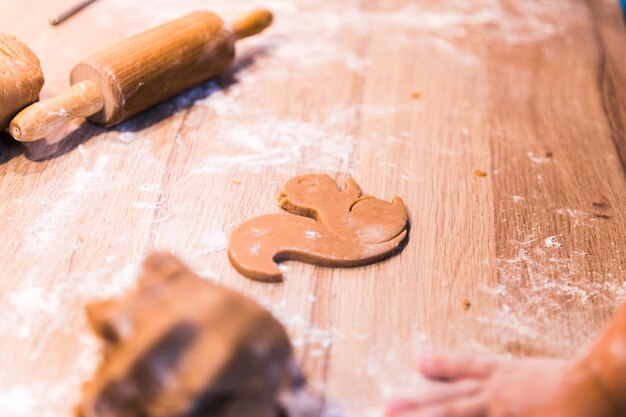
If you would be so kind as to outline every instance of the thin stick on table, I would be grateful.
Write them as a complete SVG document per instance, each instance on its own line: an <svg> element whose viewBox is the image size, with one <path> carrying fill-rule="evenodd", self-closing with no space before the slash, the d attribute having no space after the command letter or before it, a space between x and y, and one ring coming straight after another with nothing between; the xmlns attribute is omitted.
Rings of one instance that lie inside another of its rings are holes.
<svg viewBox="0 0 626 417"><path fill-rule="evenodd" d="M98 0L85 0L62 13L50 19L50 25L57 25L61 23L74 15L93 3Z"/></svg>

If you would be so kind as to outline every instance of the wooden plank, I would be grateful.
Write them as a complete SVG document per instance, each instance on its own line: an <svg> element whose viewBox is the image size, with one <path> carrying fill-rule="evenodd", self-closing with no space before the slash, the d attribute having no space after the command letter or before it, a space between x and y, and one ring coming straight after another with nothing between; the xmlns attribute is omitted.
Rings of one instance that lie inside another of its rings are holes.
<svg viewBox="0 0 626 417"><path fill-rule="evenodd" d="M576 3L574 9L578 17L567 24L562 33L544 40L538 44L511 48L506 45L494 45L489 49L491 102L492 147L494 158L495 206L500 222L497 232L497 259L501 263L500 283L514 291L499 296L517 320L517 326L531 330L527 335L511 334L510 349L525 354L554 355L575 354L591 340L622 298L615 296L623 290L625 216L621 212L626 196L624 177L602 106L602 93L598 88L598 74L601 70L594 30L596 26L585 3Z"/></svg>
<svg viewBox="0 0 626 417"><path fill-rule="evenodd" d="M0 323L0 412L8 417L66 415L98 358L96 341L87 330L81 308L91 300L114 295L133 285L141 257L154 248L173 250L202 275L254 297L273 311L286 324L310 383L347 416L378 415L384 399L393 393L418 389L421 382L410 366L417 354L434 353L572 356L588 344L626 296L626 140L623 133L626 116L626 31L615 2L602 0L439 2L393 0L382 2L288 2L216 2L210 7L230 19L254 6L268 6L276 12L276 24L266 35L239 44L237 64L231 71L110 130L77 123L45 142L27 147L3 141L0 145L0 310L4 313ZM341 181L352 174L367 193L386 199L401 195L410 211L411 239L400 254L380 264L342 271L286 262L286 282L275 286L243 279L229 264L224 250L229 232L246 218L279 211L274 199L282 183L298 173L328 171ZM199 0L130 2L115 0L100 1L57 28L48 27L47 20L74 1L0 3L0 28L21 38L39 55L47 78L42 97L57 95L67 87L69 70L80 57L141 30L206 5Z"/></svg>

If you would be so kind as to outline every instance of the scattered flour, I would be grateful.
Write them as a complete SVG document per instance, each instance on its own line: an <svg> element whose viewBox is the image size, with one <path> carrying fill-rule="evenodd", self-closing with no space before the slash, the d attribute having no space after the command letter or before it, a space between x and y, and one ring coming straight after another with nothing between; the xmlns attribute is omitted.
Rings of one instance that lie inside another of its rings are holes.
<svg viewBox="0 0 626 417"><path fill-rule="evenodd" d="M154 202L143 202L137 201L130 203L133 208L145 210L155 210L162 206L166 203L166 199L161 199L161 200Z"/></svg>
<svg viewBox="0 0 626 417"><path fill-rule="evenodd" d="M252 227L250 230L255 236L264 236L268 231L267 229L261 228Z"/></svg>
<svg viewBox="0 0 626 417"><path fill-rule="evenodd" d="M122 143L127 145L132 143L138 139L138 138L133 132L127 131L123 131L113 136L116 140Z"/></svg>
<svg viewBox="0 0 626 417"><path fill-rule="evenodd" d="M82 159L84 164L87 164L89 161L89 156L85 146L82 144L80 144L77 149Z"/></svg>
<svg viewBox="0 0 626 417"><path fill-rule="evenodd" d="M496 339L504 349L517 346L525 351L541 355L564 357L578 354L595 335L590 326L571 329L571 323L585 321L586 309L572 309L567 307L593 305L600 306L608 312L614 310L626 301L626 271L621 272L621 277L610 274L597 274L589 275L585 251L572 251L566 256L556 256L553 251L561 246L555 235L542 240L532 234L521 241L510 241L517 252L514 257L503 257L498 260L499 285L492 287L483 287L482 291L498 300L500 307L494 314L479 319L488 326L488 336ZM565 307L568 313L564 315Z"/></svg>
<svg viewBox="0 0 626 417"><path fill-rule="evenodd" d="M556 236L552 236L545 238L544 242L546 247L547 248L559 248L561 247L561 243L559 242L558 241L558 237Z"/></svg>
<svg viewBox="0 0 626 417"><path fill-rule="evenodd" d="M321 235L319 232L313 231L305 231L305 234L306 238L314 240L314 239L318 239L322 236Z"/></svg>
<svg viewBox="0 0 626 417"><path fill-rule="evenodd" d="M354 0L339 2L328 2L268 0L235 1L227 0L216 0L211 3L210 9L230 20L255 7L267 7L275 13L277 18L271 33L285 43L291 43L286 49L307 60L307 64L320 58L306 55L295 48L295 44L308 46L319 52L315 47L326 43L330 40L351 34L358 38L364 38L369 34L373 25L384 25L398 28L398 34L413 29L422 33L432 33L442 36L465 36L473 31L480 30L492 38L513 44L534 42L559 33L562 22L561 15L569 11L572 15L581 9L564 0L552 0L546 1L532 0L524 2L510 3L493 0L431 2L419 0L403 6L382 2L376 11L363 7L361 2ZM120 37L175 18L194 10L206 9L206 3L201 0L149 0L140 4L124 0L111 0L95 7L93 12L101 26L110 27L123 22L126 33L121 33ZM316 23L303 25L303 21ZM334 52L334 58L338 59L338 53Z"/></svg>
<svg viewBox="0 0 626 417"><path fill-rule="evenodd" d="M79 167L73 177L68 187L60 192L61 197L51 205L45 208L43 213L39 215L26 233L23 249L26 253L35 254L39 254L46 250L54 243L59 231L65 227L71 219L71 215L77 208L78 201L84 199L85 195L94 190L98 184L102 186L106 183L106 174L105 169L109 160L109 155L100 155L96 160L91 171L83 166Z"/></svg>
<svg viewBox="0 0 626 417"><path fill-rule="evenodd" d="M258 256L260 253L260 244L258 243L254 243L256 244L251 245L249 249L248 250L249 253L254 256Z"/></svg>
<svg viewBox="0 0 626 417"><path fill-rule="evenodd" d="M218 228L214 228L202 232L202 236L200 240L201 245L205 251L211 252L225 250L228 244L228 236L222 229Z"/></svg>
<svg viewBox="0 0 626 417"><path fill-rule="evenodd" d="M159 193L164 191L163 187L159 184L155 183L146 183L139 186L139 191L151 193Z"/></svg>
<svg viewBox="0 0 626 417"><path fill-rule="evenodd" d="M194 174L202 175L228 172L234 169L238 171L261 172L264 168L271 167L282 170L301 170L314 169L318 171L350 171L350 157L356 141L352 136L338 133L314 123L291 120L291 121L267 119L255 123L226 125L218 134L217 140L231 144L222 148L225 153L221 155L214 155L204 160L201 165L193 170Z"/></svg>
<svg viewBox="0 0 626 417"><path fill-rule="evenodd" d="M173 218L176 215L173 213L171 213L157 219L151 220L145 220L139 221L142 223L157 224L161 223L166 222Z"/></svg>
<svg viewBox="0 0 626 417"><path fill-rule="evenodd" d="M535 155L532 151L527 153L529 159L534 163L537 164L543 164L552 162L552 159L546 156L546 157L539 156Z"/></svg>
<svg viewBox="0 0 626 417"><path fill-rule="evenodd" d="M25 274L11 293L0 295L0 309L3 313L0 328L4 341L10 341L13 347L28 344L28 348L11 358L11 366L37 367L43 372L36 381L23 379L21 375L0 375L0 415L10 417L23 417L35 415L46 417L58 417L70 415L72 406L78 399L81 384L91 375L100 357L98 343L88 330L84 314L84 304L95 299L104 299L119 295L135 283L139 262L119 268L113 265L114 259L107 257L106 266L83 272L63 273L56 276L49 287L42 287L39 283L43 271L38 267L33 267ZM75 357L63 371L63 377L51 376L45 371L56 358L48 356L48 340L58 340L59 333L63 334L63 341L68 353L75 352Z"/></svg>

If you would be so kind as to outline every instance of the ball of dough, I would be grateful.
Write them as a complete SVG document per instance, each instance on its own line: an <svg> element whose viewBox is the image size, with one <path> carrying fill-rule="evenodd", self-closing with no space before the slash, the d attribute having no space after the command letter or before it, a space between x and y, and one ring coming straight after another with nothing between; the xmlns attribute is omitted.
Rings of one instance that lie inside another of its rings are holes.
<svg viewBox="0 0 626 417"><path fill-rule="evenodd" d="M218 286L196 275L171 254L154 253L146 259L137 287L118 299L99 302L87 306L88 319L92 327L104 342L103 359L92 381L84 385L82 402L77 408L76 417L282 417L282 394L294 393L304 385L303 377L294 362L292 347L285 328L270 312L244 295Z"/></svg>
<svg viewBox="0 0 626 417"><path fill-rule="evenodd" d="M0 33L0 131L7 128L11 120L20 110L37 101L39 94L44 83L44 79L38 58L29 48L13 36Z"/></svg>

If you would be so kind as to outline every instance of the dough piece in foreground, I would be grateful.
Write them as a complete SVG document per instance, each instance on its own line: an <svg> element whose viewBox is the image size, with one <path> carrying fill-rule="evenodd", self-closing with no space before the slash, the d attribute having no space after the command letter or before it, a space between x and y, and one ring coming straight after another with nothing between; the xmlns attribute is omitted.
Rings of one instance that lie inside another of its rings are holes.
<svg viewBox="0 0 626 417"><path fill-rule="evenodd" d="M293 360L291 344L283 327L270 313L251 300L236 292L219 287L195 275L171 254L154 253L145 261L143 274L136 289L117 300L105 301L87 306L88 319L94 330L104 342L104 357L92 381L84 385L82 399L76 414L81 417L248 417L278 417L281 413L278 398L279 391L301 385L303 381Z"/></svg>
<svg viewBox="0 0 626 417"><path fill-rule="evenodd" d="M282 274L276 263L285 260L296 260L322 266L349 267L368 264L382 259L393 253L407 236L408 215L402 199L396 196L389 202L363 194L359 186L352 178L348 178L342 191L330 176L323 174L309 174L296 177L288 181L279 197L279 205L290 214L270 214L248 220L236 228L230 238L228 254L233 266L244 275L252 279L271 282L281 282Z"/></svg>
<svg viewBox="0 0 626 417"><path fill-rule="evenodd" d="M45 82L38 58L30 49L15 37L7 34L0 33L0 130L6 129L12 119L19 111L38 100L39 94Z"/></svg>

